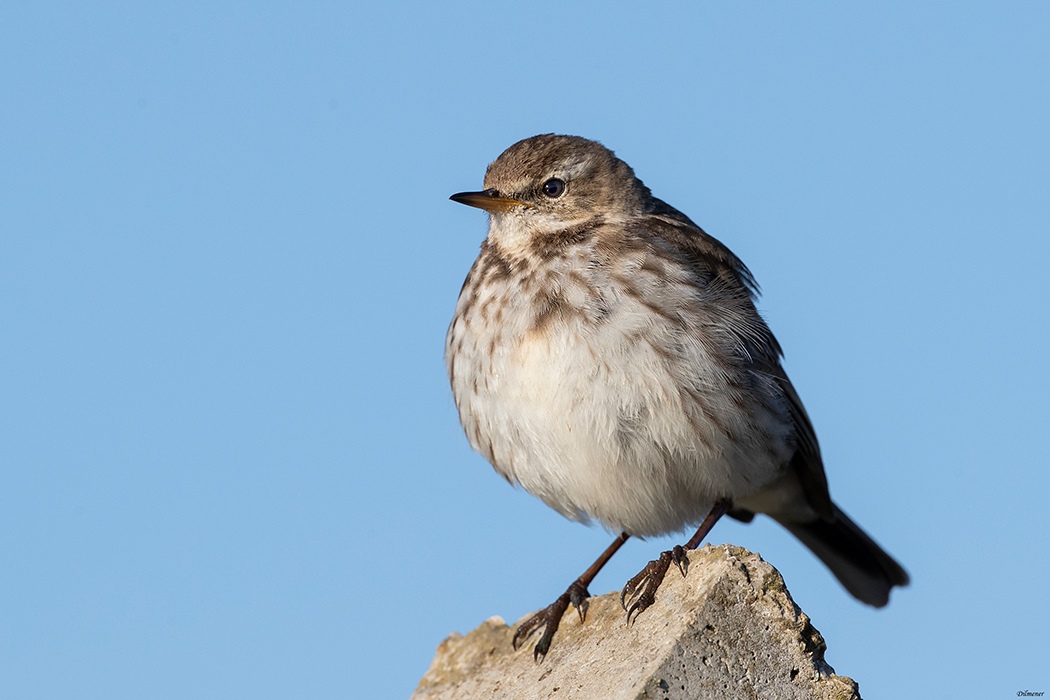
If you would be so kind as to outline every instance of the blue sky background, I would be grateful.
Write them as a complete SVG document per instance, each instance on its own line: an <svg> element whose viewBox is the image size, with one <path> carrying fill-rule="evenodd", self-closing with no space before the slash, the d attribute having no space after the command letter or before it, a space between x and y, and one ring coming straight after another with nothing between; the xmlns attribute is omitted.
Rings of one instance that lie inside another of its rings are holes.
<svg viewBox="0 0 1050 700"><path fill-rule="evenodd" d="M486 231L485 214L447 201L450 193L479 188L486 164L519 138L551 131L598 138L631 164L647 185L741 255L765 289L761 308L786 350L786 365L817 427L835 500L908 567L914 583L878 612L853 601L813 557L769 520L719 523L711 538L756 550L783 572L792 595L829 642L828 662L859 681L864 697L1007 698L1024 689L1049 692L1048 652L1050 341L1050 6L1044 3L566 3L515 7L489 3L33 3L0 6L0 695L11 698L287 698L408 697L442 639L497 614L510 621L553 600L611 540L606 532L570 523L496 475L461 434L443 367L443 339L460 286ZM628 543L590 589L611 592L674 539Z"/></svg>

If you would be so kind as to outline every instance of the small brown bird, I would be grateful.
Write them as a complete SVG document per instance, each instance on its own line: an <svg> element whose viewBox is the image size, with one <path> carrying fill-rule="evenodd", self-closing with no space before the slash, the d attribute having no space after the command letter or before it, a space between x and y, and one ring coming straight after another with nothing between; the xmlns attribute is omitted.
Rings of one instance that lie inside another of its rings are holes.
<svg viewBox="0 0 1050 700"><path fill-rule="evenodd" d="M621 597L629 620L649 607L672 560L685 575L685 550L697 547L723 513L746 522L763 512L784 526L820 558L854 597L877 608L887 604L891 588L908 584L908 574L831 501L814 428L780 362L781 348L754 305L759 289L747 267L726 247L678 211L652 195L628 165L599 143L582 138L548 134L516 142L487 168L483 191L454 194L450 199L490 212L489 233L462 289L446 339L446 363L460 419L469 441L511 484L518 484L567 518L586 523L596 520L620 536L558 600L526 621L514 636L515 647L541 625L546 626L533 655L545 656L567 605L573 604L582 618L589 582L629 536L659 536L701 524L693 538L651 562L625 585Z"/></svg>

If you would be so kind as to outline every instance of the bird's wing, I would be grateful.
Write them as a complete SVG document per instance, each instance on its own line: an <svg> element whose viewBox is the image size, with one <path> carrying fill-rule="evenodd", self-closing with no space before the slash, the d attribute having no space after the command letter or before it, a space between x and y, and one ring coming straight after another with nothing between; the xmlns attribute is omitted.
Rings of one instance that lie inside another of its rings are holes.
<svg viewBox="0 0 1050 700"><path fill-rule="evenodd" d="M834 508L831 500L818 442L810 419L797 393L781 364L782 349L754 306L754 302L760 292L759 286L745 264L722 243L705 232L685 215L660 200L654 198L654 209L648 226L653 232L687 253L698 270L706 270L730 289L738 290L739 296L733 301L739 305L744 295L755 320L746 336L738 339L739 343L746 348L751 368L775 378L788 405L788 412L795 429L796 451L790 464L811 507L823 518L833 519Z"/></svg>
<svg viewBox="0 0 1050 700"><path fill-rule="evenodd" d="M829 492L828 484L816 435L807 413L797 393L782 367L778 366L775 376L789 404L789 411L795 427L796 441L796 451L790 463L802 487L803 492L813 509L826 520L834 520L834 509Z"/></svg>

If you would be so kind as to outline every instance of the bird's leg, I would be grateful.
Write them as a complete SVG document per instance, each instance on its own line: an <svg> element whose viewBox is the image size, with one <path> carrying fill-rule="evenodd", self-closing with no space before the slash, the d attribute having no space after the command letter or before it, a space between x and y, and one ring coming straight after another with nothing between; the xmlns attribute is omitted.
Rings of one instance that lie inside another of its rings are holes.
<svg viewBox="0 0 1050 700"><path fill-rule="evenodd" d="M672 550L661 553L659 558L649 562L644 569L627 582L621 592L621 605L627 613L629 625L633 614L635 619L655 601L655 594L673 560L684 577L689 563L684 551L697 548L719 519L730 509L732 502L727 499L717 501L694 535L684 546L676 545Z"/></svg>
<svg viewBox="0 0 1050 700"><path fill-rule="evenodd" d="M624 533L619 536L587 570L551 605L535 614L520 625L511 642L515 650L536 629L542 625L546 627L534 650L534 659L538 662L545 656L549 649L554 635L559 627L560 621L570 602L583 622L586 611L586 600L590 595L587 588L597 574L628 538L628 534Z"/></svg>

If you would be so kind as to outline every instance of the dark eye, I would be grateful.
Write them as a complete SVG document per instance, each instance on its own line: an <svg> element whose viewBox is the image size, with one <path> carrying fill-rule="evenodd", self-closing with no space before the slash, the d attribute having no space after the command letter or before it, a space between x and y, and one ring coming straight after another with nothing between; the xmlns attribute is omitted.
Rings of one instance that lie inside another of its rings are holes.
<svg viewBox="0 0 1050 700"><path fill-rule="evenodd" d="M565 190L565 184L561 179L553 178L546 181L542 186L542 190L545 195L551 198L556 198L561 196Z"/></svg>

